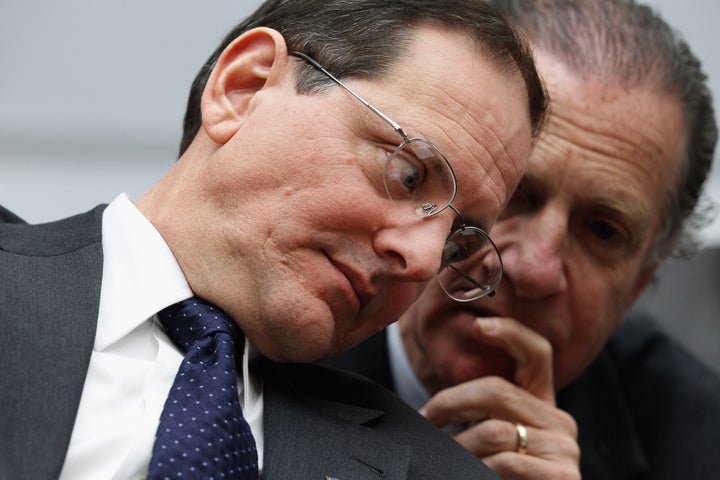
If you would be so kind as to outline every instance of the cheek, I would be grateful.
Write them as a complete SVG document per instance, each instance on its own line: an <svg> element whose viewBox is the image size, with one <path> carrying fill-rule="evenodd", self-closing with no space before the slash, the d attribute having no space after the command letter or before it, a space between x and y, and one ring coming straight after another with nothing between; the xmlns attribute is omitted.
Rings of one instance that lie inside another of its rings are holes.
<svg viewBox="0 0 720 480"><path fill-rule="evenodd" d="M284 232L287 238L301 238L308 243L322 243L323 238L340 233L349 234L353 232L374 232L382 220L382 214L388 207L359 178L354 177L352 182L332 182L332 176L330 181L302 188L286 188L276 196L274 201L261 207L267 214L275 232ZM329 243L337 245L339 240L335 238Z"/></svg>
<svg viewBox="0 0 720 480"><path fill-rule="evenodd" d="M554 358L554 367L555 383L557 388L562 388L580 376L585 369L591 364L601 350L614 329L615 320L599 318L586 320L587 325L579 328L568 347L556 352Z"/></svg>
<svg viewBox="0 0 720 480"><path fill-rule="evenodd" d="M570 327L563 339L563 344L555 346L554 366L556 386L561 387L576 379L592 362L615 330L620 326L626 309L629 286L595 272L579 277L585 279L581 282L575 281L571 290L572 306L569 320Z"/></svg>
<svg viewBox="0 0 720 480"><path fill-rule="evenodd" d="M436 280L432 280L427 286L420 297L416 300L404 315L401 324L404 331L410 331L420 344L429 344L435 339L450 331L450 326L456 319L457 313L449 302Z"/></svg>
<svg viewBox="0 0 720 480"><path fill-rule="evenodd" d="M448 387L473 380L479 378L490 376L495 376L504 378L512 382L514 379L516 364L515 360L503 350L485 345L483 345L471 354L467 352L463 355L459 355L453 360L447 362L446 368L439 369L446 375L441 376L441 382Z"/></svg>
<svg viewBox="0 0 720 480"><path fill-rule="evenodd" d="M474 329L476 315L472 312L460 310L454 305L447 305L446 299L440 299L434 302L427 302L430 308L424 309L414 319L404 321L421 350L429 357L429 361L444 370L463 368L456 360L468 356L474 356L479 346Z"/></svg>
<svg viewBox="0 0 720 480"><path fill-rule="evenodd" d="M422 286L418 284L408 283L401 283L396 286L387 288L385 294L377 296L360 314L352 323L336 322L335 327L334 353L342 352L366 339L370 336L381 331L390 324L398 320L400 316L404 313L421 292Z"/></svg>

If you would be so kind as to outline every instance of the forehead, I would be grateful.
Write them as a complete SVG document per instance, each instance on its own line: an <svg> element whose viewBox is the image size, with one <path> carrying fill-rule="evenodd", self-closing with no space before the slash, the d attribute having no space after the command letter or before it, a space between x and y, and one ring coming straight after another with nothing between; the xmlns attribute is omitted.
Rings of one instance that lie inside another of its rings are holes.
<svg viewBox="0 0 720 480"><path fill-rule="evenodd" d="M458 193L456 201L458 208L475 209L475 213L467 212L471 216L478 216L477 221L487 224L492 224L517 184L524 170L529 153L531 138L527 93L518 71L504 72L487 59L470 38L461 32L432 25L419 27L412 44L400 57L390 72L382 80L373 82L367 92L367 99L399 123L409 135L427 138L440 149L453 167L458 181Z"/></svg>
<svg viewBox="0 0 720 480"><path fill-rule="evenodd" d="M674 188L683 161L686 143L683 111L677 99L665 93L643 86L628 88L605 81L591 81L577 78L560 63L549 57L539 55L539 63L551 100L550 115L547 130L538 142L528 167L528 176L539 175L564 183L584 194L602 198L611 203L628 203L627 208L658 217L663 214L662 206L667 194Z"/></svg>

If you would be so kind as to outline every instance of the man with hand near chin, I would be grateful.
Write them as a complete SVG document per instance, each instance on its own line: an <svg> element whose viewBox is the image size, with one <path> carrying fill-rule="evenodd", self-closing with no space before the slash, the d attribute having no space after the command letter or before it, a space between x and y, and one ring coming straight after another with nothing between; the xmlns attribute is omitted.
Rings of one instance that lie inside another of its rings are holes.
<svg viewBox="0 0 720 480"><path fill-rule="evenodd" d="M462 303L447 301L453 287L432 282L399 322L331 363L362 373L389 387L439 427L450 428L455 439L507 479L703 479L720 471L720 379L650 323L638 320L623 322L627 310L650 282L660 261L673 253L686 252L692 245L693 214L712 160L717 134L711 100L700 64L677 34L649 8L624 0L496 0L511 21L529 39L551 99L548 128L535 145L523 178L491 233L503 260L503 278L494 296Z"/></svg>

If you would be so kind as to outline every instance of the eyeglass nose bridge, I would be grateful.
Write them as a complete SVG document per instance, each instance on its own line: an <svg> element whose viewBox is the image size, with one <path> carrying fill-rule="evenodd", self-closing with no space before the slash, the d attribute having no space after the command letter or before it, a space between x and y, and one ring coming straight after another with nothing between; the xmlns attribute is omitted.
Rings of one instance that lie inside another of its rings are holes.
<svg viewBox="0 0 720 480"><path fill-rule="evenodd" d="M437 215L449 207L459 217L460 221L460 229L465 231L466 225L464 219L462 215L455 206L451 202L446 205L442 208L439 207L437 203L427 202L421 205L420 209L422 213L422 217L431 217Z"/></svg>
<svg viewBox="0 0 720 480"><path fill-rule="evenodd" d="M424 203L421 207L422 212L423 212L422 216L425 217L430 217L435 215L440 212L439 211L438 206L436 203Z"/></svg>

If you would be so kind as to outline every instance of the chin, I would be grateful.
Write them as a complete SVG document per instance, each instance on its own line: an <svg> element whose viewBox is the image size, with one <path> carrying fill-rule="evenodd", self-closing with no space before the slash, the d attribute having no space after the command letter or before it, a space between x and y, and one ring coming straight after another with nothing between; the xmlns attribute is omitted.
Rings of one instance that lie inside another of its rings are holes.
<svg viewBox="0 0 720 480"><path fill-rule="evenodd" d="M255 347L265 356L271 360L278 362L312 362L324 357L328 354L334 342L333 333L335 325L332 320L320 315L303 315L285 316L279 315L276 320L266 324L267 329L263 332L262 342L255 343Z"/></svg>
<svg viewBox="0 0 720 480"><path fill-rule="evenodd" d="M489 376L497 376L512 382L514 380L515 362L511 357L502 350L492 347L488 347L482 355L474 354L469 354L449 359L448 370L445 371L451 372L446 382L446 386L450 386Z"/></svg>

